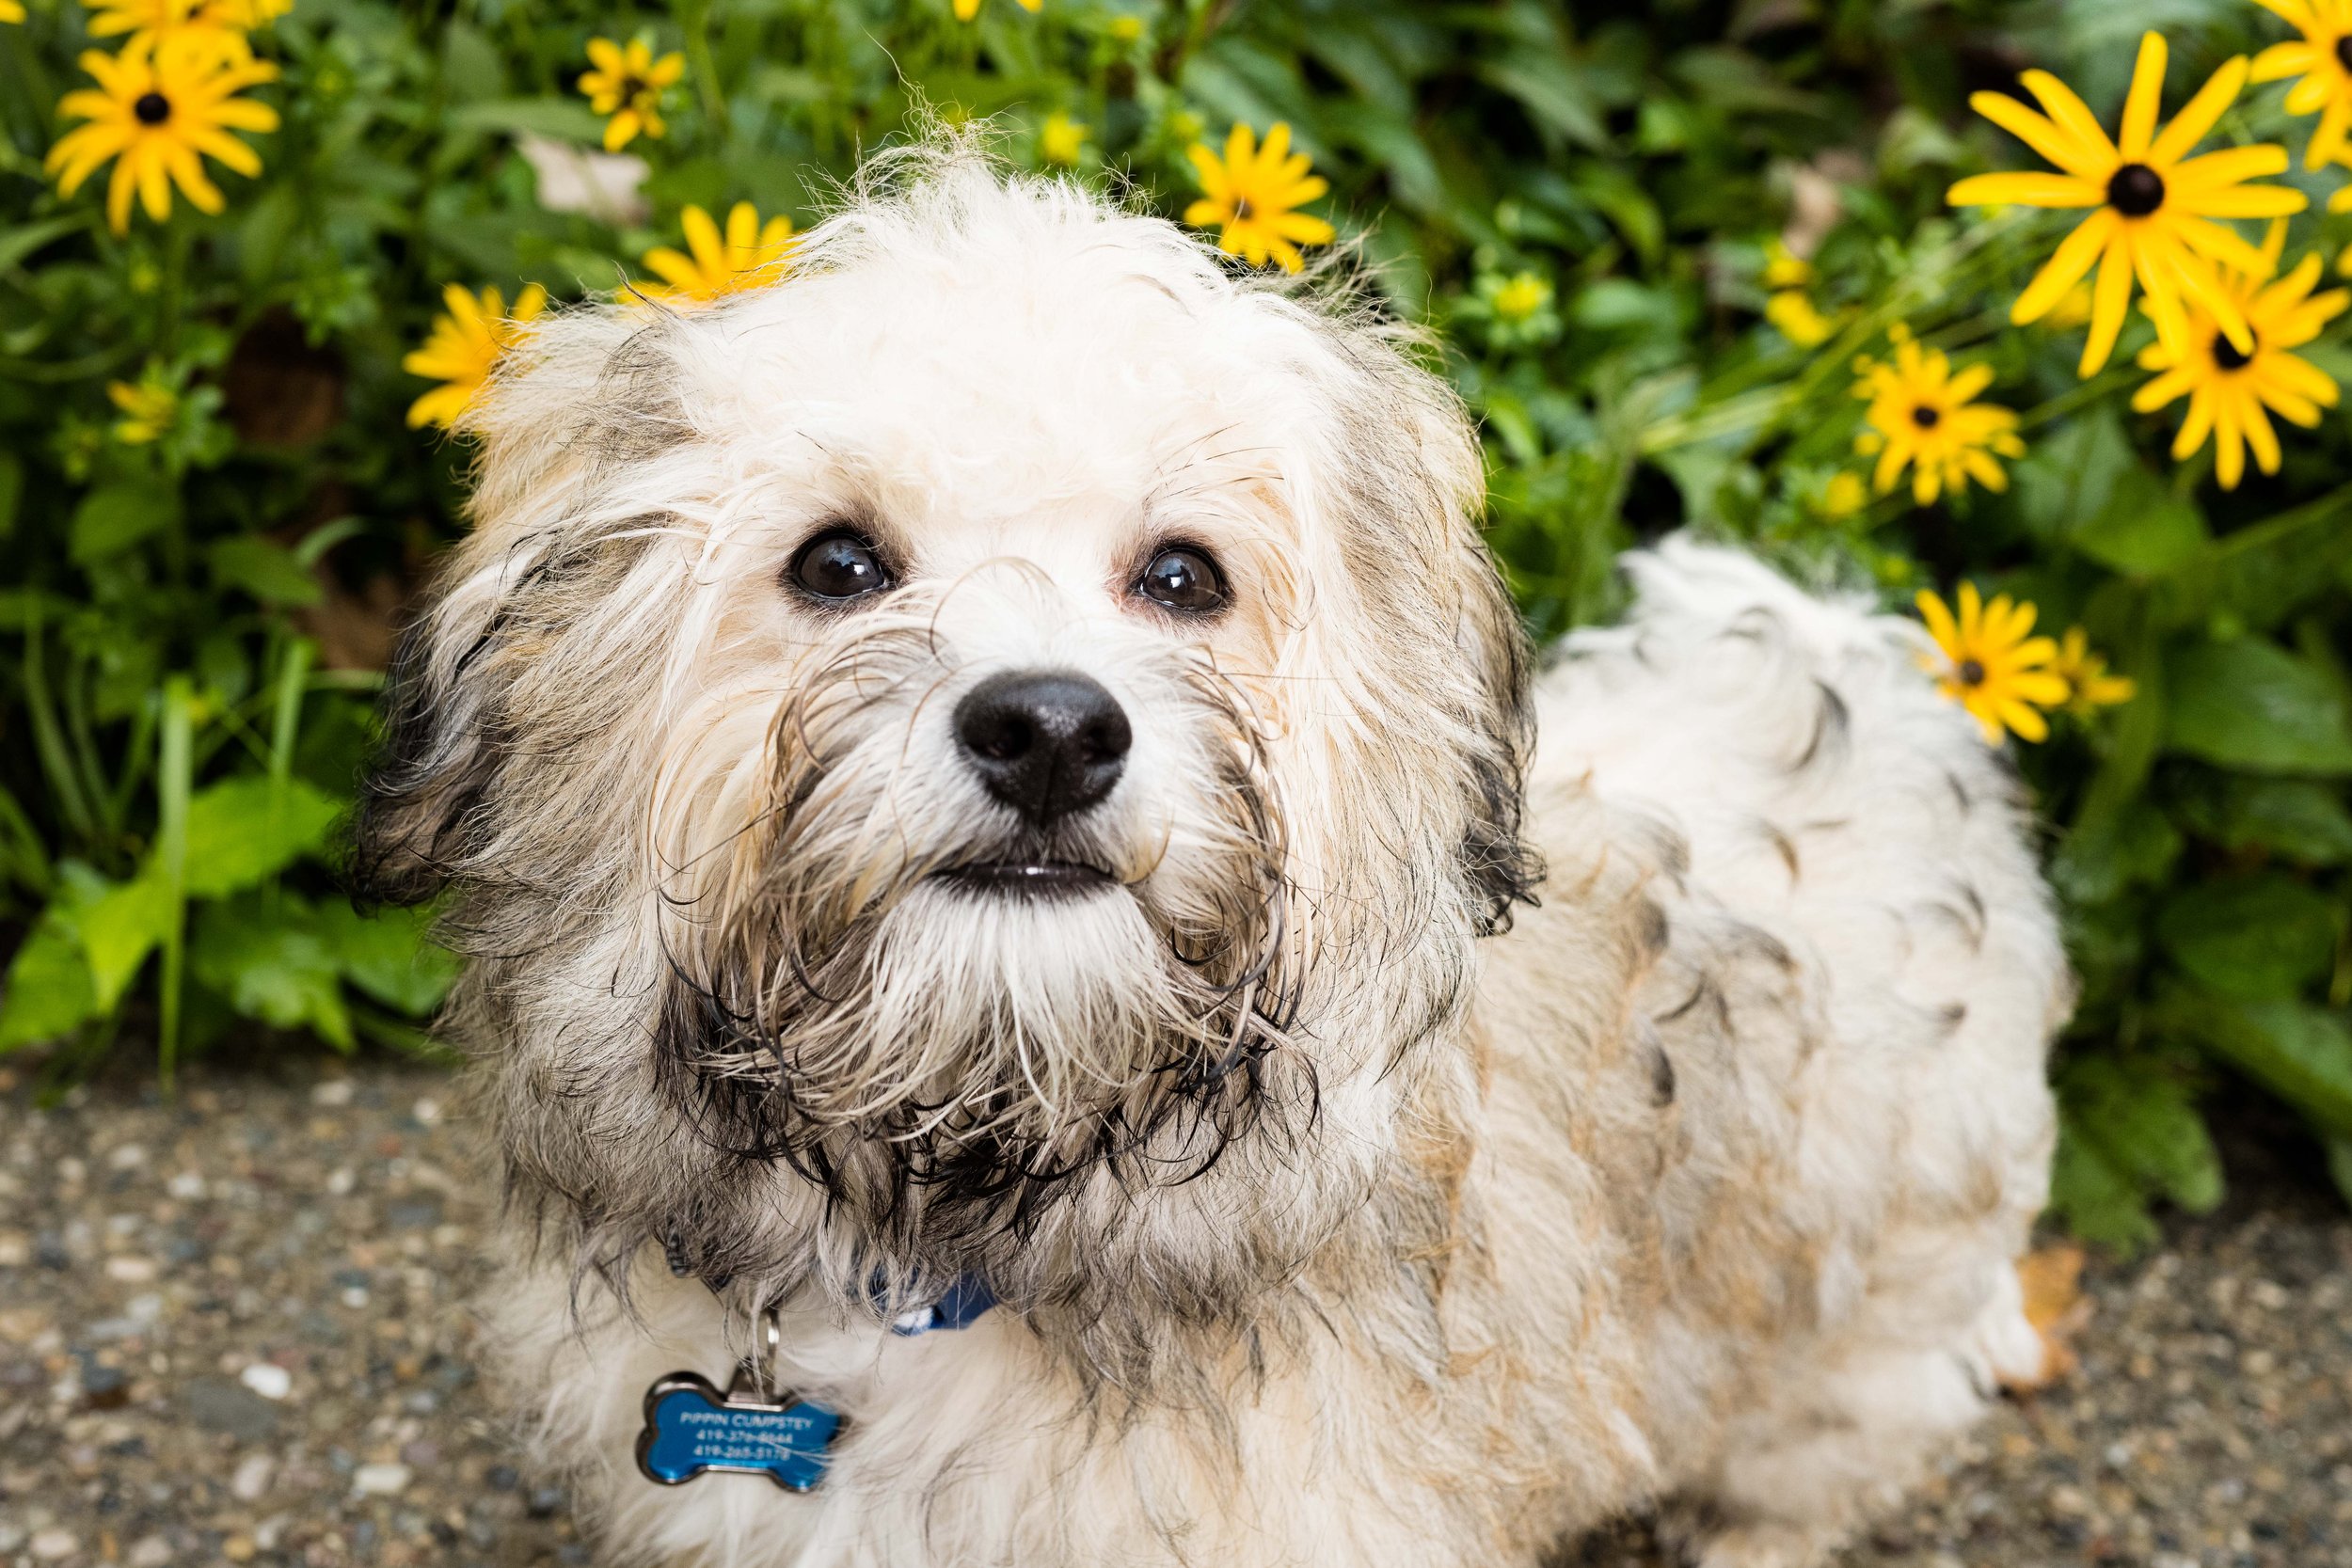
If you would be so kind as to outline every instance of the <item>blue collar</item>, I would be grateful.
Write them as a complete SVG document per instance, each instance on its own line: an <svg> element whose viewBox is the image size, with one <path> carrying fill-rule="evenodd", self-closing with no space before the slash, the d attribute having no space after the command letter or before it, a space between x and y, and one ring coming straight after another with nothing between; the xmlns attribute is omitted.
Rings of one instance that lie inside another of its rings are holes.
<svg viewBox="0 0 2352 1568"><path fill-rule="evenodd" d="M840 1413L786 1391L765 1392L767 1381L755 1354L745 1359L723 1392L697 1373L682 1370L656 1380L646 1391L635 1458L642 1472L656 1484L680 1485L707 1471L766 1475L777 1485L794 1492L808 1492L822 1481L831 1448L847 1424ZM975 1275L960 1275L935 1304L899 1316L889 1324L892 1336L909 1338L937 1331L964 1329L997 1305L992 1290ZM774 1307L762 1312L765 1359L771 1367L781 1335ZM873 1299L878 1309L885 1305L878 1291Z"/></svg>

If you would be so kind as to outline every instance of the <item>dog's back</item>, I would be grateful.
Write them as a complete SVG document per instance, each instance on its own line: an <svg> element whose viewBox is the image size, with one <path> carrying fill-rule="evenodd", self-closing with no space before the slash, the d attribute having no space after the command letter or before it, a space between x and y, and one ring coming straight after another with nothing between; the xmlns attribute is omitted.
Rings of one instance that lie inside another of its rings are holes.
<svg viewBox="0 0 2352 1568"><path fill-rule="evenodd" d="M1673 540L1628 562L1640 600L1623 626L1574 636L1537 689L1539 744L1529 790L1530 834L1553 867L1541 909L1491 947L1480 1018L1496 1060L1490 1115L1506 1123L1556 1105L1582 1143L1624 1260L1609 1288L1632 1312L1652 1311L1636 1405L1661 1455L1657 1475L1711 1562L1803 1561L1901 1480L1932 1440L1973 1417L1996 1376L2030 1376L2040 1347L2019 1314L2011 1265L2044 1198L2054 1123L2042 1062L2069 994L2055 921L2026 841L2029 819L2009 766L1919 671L1916 629L1848 602L1808 596L1745 556ZM1556 991L1595 989L1594 954L1623 953L1625 1014L1564 1028ZM1503 1171L1491 1208L1539 1202Z"/></svg>

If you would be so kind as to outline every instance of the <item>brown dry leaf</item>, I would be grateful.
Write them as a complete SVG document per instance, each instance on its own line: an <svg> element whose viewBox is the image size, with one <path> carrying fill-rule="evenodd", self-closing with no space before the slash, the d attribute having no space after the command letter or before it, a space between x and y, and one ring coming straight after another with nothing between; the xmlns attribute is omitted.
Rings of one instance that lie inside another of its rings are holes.
<svg viewBox="0 0 2352 1568"><path fill-rule="evenodd" d="M2091 1304L2079 1289L2086 1256L2079 1246L2062 1243L2037 1250L2018 1261L2016 1269L2023 1293L2025 1315L2042 1343L2043 1356L2039 1375L2031 1379L2007 1379L2004 1385L2013 1392L2031 1392L2046 1387L2071 1372L2077 1363L2068 1342L2090 1317Z"/></svg>

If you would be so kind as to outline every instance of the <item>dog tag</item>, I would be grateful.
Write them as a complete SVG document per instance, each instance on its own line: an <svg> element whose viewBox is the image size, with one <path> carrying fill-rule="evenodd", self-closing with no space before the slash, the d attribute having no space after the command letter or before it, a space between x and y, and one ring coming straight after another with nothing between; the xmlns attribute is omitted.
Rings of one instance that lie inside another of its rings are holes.
<svg viewBox="0 0 2352 1568"><path fill-rule="evenodd" d="M844 1423L840 1414L787 1394L762 1395L745 1371L740 1370L723 1394L706 1379L692 1372L675 1372L656 1381L646 1392L636 1457L642 1472L659 1484L679 1485L707 1471L765 1474L778 1485L797 1493L811 1490L823 1477L829 1447Z"/></svg>

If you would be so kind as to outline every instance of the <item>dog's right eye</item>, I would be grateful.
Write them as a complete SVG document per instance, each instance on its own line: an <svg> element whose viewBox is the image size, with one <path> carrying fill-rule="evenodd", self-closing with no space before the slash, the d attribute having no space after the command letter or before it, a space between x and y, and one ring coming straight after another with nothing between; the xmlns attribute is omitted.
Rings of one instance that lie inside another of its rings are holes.
<svg viewBox="0 0 2352 1568"><path fill-rule="evenodd" d="M879 593L892 586L893 579L872 543L850 530L835 530L818 535L801 549L791 563L787 574L794 584L808 594L826 601L843 601Z"/></svg>

